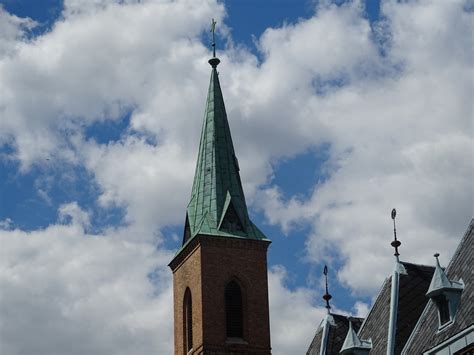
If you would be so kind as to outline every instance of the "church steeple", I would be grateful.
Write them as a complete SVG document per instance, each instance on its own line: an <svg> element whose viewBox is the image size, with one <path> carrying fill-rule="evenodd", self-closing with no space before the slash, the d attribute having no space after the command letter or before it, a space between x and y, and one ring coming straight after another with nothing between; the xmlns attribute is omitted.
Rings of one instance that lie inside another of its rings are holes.
<svg viewBox="0 0 474 355"><path fill-rule="evenodd" d="M191 198L187 208L183 244L169 265L173 273L174 329L175 355L220 354L248 354L271 355L268 292L267 250L270 242L250 220L239 174L239 167L232 141L217 70L220 61L215 55L215 43L213 35L213 56L209 61L212 69ZM214 34L215 24L213 20L211 30Z"/></svg>
<svg viewBox="0 0 474 355"><path fill-rule="evenodd" d="M248 212L239 172L239 165L234 149L217 70L217 66L220 62L219 58L213 57L209 61L212 68L207 100L193 185L191 199L188 206L183 241L183 246L198 234L207 235L213 235L261 240L268 240L261 231L253 224L249 218Z"/></svg>

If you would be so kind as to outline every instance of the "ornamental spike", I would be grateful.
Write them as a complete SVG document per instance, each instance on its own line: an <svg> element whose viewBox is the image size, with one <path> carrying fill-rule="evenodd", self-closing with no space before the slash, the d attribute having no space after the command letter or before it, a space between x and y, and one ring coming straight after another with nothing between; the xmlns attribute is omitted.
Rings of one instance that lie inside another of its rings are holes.
<svg viewBox="0 0 474 355"><path fill-rule="evenodd" d="M396 210L397 209L393 208L391 213L391 217L393 221L394 240L391 243L392 247L394 247L395 251L394 255L396 258L397 262L399 262L399 255L398 248L401 244L401 243L398 239L397 241L396 226L395 220L396 216Z"/></svg>
<svg viewBox="0 0 474 355"><path fill-rule="evenodd" d="M326 302L326 308L328 313L330 313L330 311L331 307L329 302L332 298L328 291L328 279L327 274L328 276L328 269L326 264L324 267L323 273L325 276L325 288L326 292L324 296L323 294L323 298Z"/></svg>

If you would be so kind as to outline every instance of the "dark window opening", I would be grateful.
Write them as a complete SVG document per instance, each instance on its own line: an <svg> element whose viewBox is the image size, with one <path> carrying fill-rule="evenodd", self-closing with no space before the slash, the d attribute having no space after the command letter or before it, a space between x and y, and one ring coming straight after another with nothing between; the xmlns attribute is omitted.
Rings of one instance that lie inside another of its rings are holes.
<svg viewBox="0 0 474 355"><path fill-rule="evenodd" d="M188 287L185 292L184 298L183 321L184 329L183 333L184 339L184 345L185 353L189 352L192 349L193 345L192 319L192 299L190 291Z"/></svg>
<svg viewBox="0 0 474 355"><path fill-rule="evenodd" d="M222 223L222 228L227 231L232 232L238 231L240 232L244 231L244 229L239 217L232 203L230 203L227 209L224 219Z"/></svg>
<svg viewBox="0 0 474 355"><path fill-rule="evenodd" d="M226 334L228 338L243 338L243 312L242 293L239 285L235 281L231 281L226 287L225 292L225 300L226 322Z"/></svg>
<svg viewBox="0 0 474 355"><path fill-rule="evenodd" d="M189 222L188 216L186 214L185 226L184 230L183 239L182 245L183 245L189 240L191 236Z"/></svg>
<svg viewBox="0 0 474 355"><path fill-rule="evenodd" d="M474 353L474 344L471 344L466 347L455 352L454 355L473 355Z"/></svg>
<svg viewBox="0 0 474 355"><path fill-rule="evenodd" d="M451 319L449 309L449 302L447 299L444 295L441 295L437 297L436 296L435 301L436 305L438 309L439 315L440 324L441 326L451 321Z"/></svg>

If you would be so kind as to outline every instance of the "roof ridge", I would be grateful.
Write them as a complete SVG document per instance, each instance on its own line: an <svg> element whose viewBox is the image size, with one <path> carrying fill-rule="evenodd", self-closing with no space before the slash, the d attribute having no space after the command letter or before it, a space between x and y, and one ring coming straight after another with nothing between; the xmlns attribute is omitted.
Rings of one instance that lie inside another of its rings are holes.
<svg viewBox="0 0 474 355"><path fill-rule="evenodd" d="M405 264L411 265L420 266L433 269L435 268L434 266L430 265L415 263L403 261L400 261L400 263Z"/></svg>

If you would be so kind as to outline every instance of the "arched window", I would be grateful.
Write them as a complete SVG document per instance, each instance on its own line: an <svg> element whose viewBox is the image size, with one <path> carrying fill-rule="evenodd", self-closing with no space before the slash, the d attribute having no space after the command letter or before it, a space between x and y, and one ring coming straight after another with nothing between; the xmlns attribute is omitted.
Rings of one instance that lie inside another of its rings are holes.
<svg viewBox="0 0 474 355"><path fill-rule="evenodd" d="M241 289L239 285L236 281L232 281L227 284L225 291L225 300L226 322L226 334L228 338L243 338L243 309L242 294Z"/></svg>
<svg viewBox="0 0 474 355"><path fill-rule="evenodd" d="M183 324L184 330L183 328L184 345L185 353L189 352L193 346L193 342L192 319L192 300L191 293L188 287L185 292L184 298L183 309Z"/></svg>

